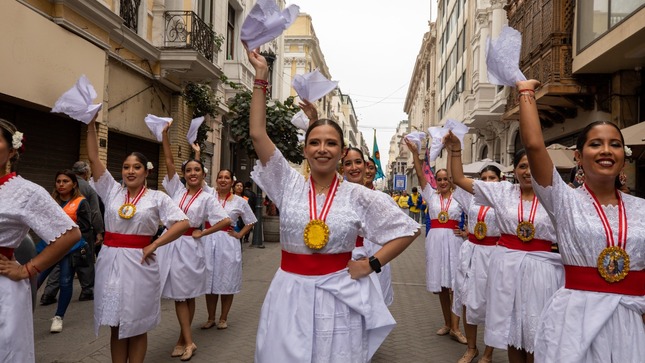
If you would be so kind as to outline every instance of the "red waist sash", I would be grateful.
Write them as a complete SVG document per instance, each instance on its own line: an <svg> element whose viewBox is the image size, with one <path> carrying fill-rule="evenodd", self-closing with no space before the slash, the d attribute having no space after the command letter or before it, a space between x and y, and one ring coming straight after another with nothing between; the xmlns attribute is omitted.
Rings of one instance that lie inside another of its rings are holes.
<svg viewBox="0 0 645 363"><path fill-rule="evenodd" d="M281 269L287 272L303 275L311 276L324 275L339 271L347 267L348 262L352 256L352 252L347 252L335 254L298 254L292 253L282 250Z"/></svg>
<svg viewBox="0 0 645 363"><path fill-rule="evenodd" d="M610 293L641 296L645 295L645 271L641 270L635 271L630 270L625 278L620 281L611 283L604 280L596 267L588 267L568 265L564 265L565 273L565 288L570 289Z"/></svg>
<svg viewBox="0 0 645 363"><path fill-rule="evenodd" d="M357 236L356 243L355 242L355 247L363 247L364 245L364 237L360 236Z"/></svg>
<svg viewBox="0 0 645 363"><path fill-rule="evenodd" d="M105 232L104 237L104 245L111 247L126 248L143 248L149 245L151 241L152 236L144 235L138 235L122 234L107 232Z"/></svg>
<svg viewBox="0 0 645 363"><path fill-rule="evenodd" d="M440 223L438 219L432 219L431 222L431 229L434 228L440 228L455 229L459 228L459 222L455 220L449 220L445 223Z"/></svg>
<svg viewBox="0 0 645 363"><path fill-rule="evenodd" d="M470 233L468 235L468 240L473 243L478 245L487 246L496 246L499 239L499 236L489 236L484 238L480 240L475 237L474 234Z"/></svg>
<svg viewBox="0 0 645 363"><path fill-rule="evenodd" d="M551 246L553 242L539 239L533 239L528 242L522 242L517 236L508 234L502 234L499 240L498 244L507 248L517 250L529 252L536 252L540 251L545 252L551 252L552 250Z"/></svg>
<svg viewBox="0 0 645 363"><path fill-rule="evenodd" d="M5 256L6 257L10 260L12 260L14 253L14 248L12 248L0 247L0 254Z"/></svg>
<svg viewBox="0 0 645 363"><path fill-rule="evenodd" d="M192 228L192 227L187 230L187 231L183 233L183 236L192 236L193 231L197 230L199 228Z"/></svg>

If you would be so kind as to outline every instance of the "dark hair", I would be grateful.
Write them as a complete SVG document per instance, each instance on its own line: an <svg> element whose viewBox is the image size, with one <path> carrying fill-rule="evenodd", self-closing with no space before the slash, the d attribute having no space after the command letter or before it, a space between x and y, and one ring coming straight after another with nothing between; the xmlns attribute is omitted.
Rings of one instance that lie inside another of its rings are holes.
<svg viewBox="0 0 645 363"><path fill-rule="evenodd" d="M248 181L244 183L244 187L246 188L250 188L252 187L252 183L249 181Z"/></svg>
<svg viewBox="0 0 645 363"><path fill-rule="evenodd" d="M411 191L414 193L418 192L418 191L417 187L412 187Z"/></svg>
<svg viewBox="0 0 645 363"><path fill-rule="evenodd" d="M134 156L144 167L147 171L147 164L149 160L148 159L144 154L135 151L135 152L130 153L126 158L130 156Z"/></svg>
<svg viewBox="0 0 645 363"><path fill-rule="evenodd" d="M526 150L525 149L521 149L515 152L517 153L514 154L513 163L514 169L517 168L518 165L521 160L526 154Z"/></svg>
<svg viewBox="0 0 645 363"><path fill-rule="evenodd" d="M17 132L17 128L10 122L4 119L0 118L0 128L2 136L8 144L9 150L14 150L13 145L13 135ZM17 172L18 165L19 159L19 150L15 150L14 156L9 160L11 164L11 172Z"/></svg>
<svg viewBox="0 0 645 363"><path fill-rule="evenodd" d="M351 146L347 148L342 159L343 160L346 158L350 150L351 151L355 151L359 153L362 160L364 161L364 156L363 152L359 149Z"/></svg>
<svg viewBox="0 0 645 363"><path fill-rule="evenodd" d="M324 125L329 125L333 127L337 132L339 136L341 145L341 149L344 149L345 146L344 141L343 132L341 128L335 121L327 119L320 119L310 124L305 134L305 145L313 128Z"/></svg>
<svg viewBox="0 0 645 363"><path fill-rule="evenodd" d="M621 140L624 146L624 138L622 133L619 127L615 124L609 121L596 121L589 124L582 130L578 136L576 144L576 149L581 152L582 152L583 147L587 140L590 130L599 125L609 125L614 127L618 132L620 136Z"/></svg>
<svg viewBox="0 0 645 363"><path fill-rule="evenodd" d="M501 170L497 167L493 165L488 165L481 169L481 170L479 174L480 176L481 177L484 172L490 171L494 172L499 179L501 179Z"/></svg>
<svg viewBox="0 0 645 363"><path fill-rule="evenodd" d="M619 127L615 124L609 121L594 121L586 126L581 132L578 136L576 144L576 149L581 153L584 146L588 138L588 133L595 127L599 125L609 125L614 127L618 132L620 136L621 142L624 147L624 137ZM614 185L617 189L622 187L619 176L616 176L615 180ZM573 177L575 180L575 173Z"/></svg>
<svg viewBox="0 0 645 363"><path fill-rule="evenodd" d="M370 157L368 157L369 162L373 164L374 166L375 168L376 166L376 164L374 159Z"/></svg>
<svg viewBox="0 0 645 363"><path fill-rule="evenodd" d="M224 168L225 169L220 169L218 173L217 172L217 177L219 177L220 173L224 172L224 171L228 172L232 180L233 178L233 174L231 170Z"/></svg>
<svg viewBox="0 0 645 363"><path fill-rule="evenodd" d="M76 175L73 171L68 169L58 171L55 175L54 182L55 183L59 175L63 175L67 176L75 185L70 200L73 200L81 195L80 189L78 184L78 180ZM59 203L63 202L62 201L56 187L55 186L51 196Z"/></svg>
<svg viewBox="0 0 645 363"><path fill-rule="evenodd" d="M186 165L191 162L197 162L201 166L203 173L204 171L204 166L201 160L193 159L187 159L181 166L182 174L184 174L185 173Z"/></svg>
<svg viewBox="0 0 645 363"><path fill-rule="evenodd" d="M244 187L244 183L240 180L236 180L235 182L234 180L233 186L233 190L237 184L242 184Z"/></svg>

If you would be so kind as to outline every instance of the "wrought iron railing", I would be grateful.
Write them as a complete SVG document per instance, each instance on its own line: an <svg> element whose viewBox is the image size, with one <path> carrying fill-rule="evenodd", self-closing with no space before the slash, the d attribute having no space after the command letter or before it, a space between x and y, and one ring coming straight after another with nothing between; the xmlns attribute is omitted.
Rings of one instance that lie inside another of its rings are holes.
<svg viewBox="0 0 645 363"><path fill-rule="evenodd" d="M213 60L215 34L210 25L206 23L193 11L166 11L164 14L165 21L164 40L164 46L170 48L182 48L193 49L197 51L212 62Z"/></svg>
<svg viewBox="0 0 645 363"><path fill-rule="evenodd" d="M129 28L137 32L138 30L138 12L141 0L120 0L120 17L124 19L124 24Z"/></svg>

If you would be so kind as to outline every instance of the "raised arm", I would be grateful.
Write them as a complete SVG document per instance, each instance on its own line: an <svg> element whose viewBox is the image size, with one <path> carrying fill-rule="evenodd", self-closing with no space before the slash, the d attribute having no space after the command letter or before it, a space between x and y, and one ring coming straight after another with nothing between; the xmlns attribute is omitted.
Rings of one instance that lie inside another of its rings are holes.
<svg viewBox="0 0 645 363"><path fill-rule="evenodd" d="M415 170L421 190L425 188L427 182L424 175L422 163L419 157L419 153L415 144L411 141L406 138L404 138L405 143L408 148L412 153Z"/></svg>
<svg viewBox="0 0 645 363"><path fill-rule="evenodd" d="M194 152L194 159L197 160L201 160L201 149L200 145L196 142L190 145Z"/></svg>
<svg viewBox="0 0 645 363"><path fill-rule="evenodd" d="M260 86L254 86L253 90L250 108L249 124L249 131L252 142L257 155L262 164L266 164L275 151L276 147L268 135L266 129L266 99L265 90ZM249 60L255 69L256 73L255 80L267 81L268 77L268 68L266 59L255 50L247 52Z"/></svg>
<svg viewBox="0 0 645 363"><path fill-rule="evenodd" d="M99 157L98 138L96 132L97 132L95 123L99 113L97 113L94 118L87 126L87 147L88 157L94 180L98 180L103 174L106 170L105 165L101 161Z"/></svg>
<svg viewBox="0 0 645 363"><path fill-rule="evenodd" d="M299 104L300 107L308 118L310 119L309 125L318 120L318 112L316 106L307 100L303 99Z"/></svg>
<svg viewBox="0 0 645 363"><path fill-rule="evenodd" d="M531 176L540 186L548 186L552 184L553 168L553 164L546 149L539 118L535 95L535 90L540 84L537 80L517 81L516 86L519 91L520 117L520 131L521 139L527 153L527 156L531 170Z"/></svg>
<svg viewBox="0 0 645 363"><path fill-rule="evenodd" d="M452 176L453 181L456 185L474 195L474 181L471 179L464 176L463 169L463 165L461 157L461 144L458 138L450 131L444 138L444 146L450 151L449 156L449 172Z"/></svg>
<svg viewBox="0 0 645 363"><path fill-rule="evenodd" d="M168 133L171 123L168 123L164 128L162 132L162 143L165 160L167 171L168 180L172 179L176 173L176 169L174 164L174 160L171 149L170 144Z"/></svg>

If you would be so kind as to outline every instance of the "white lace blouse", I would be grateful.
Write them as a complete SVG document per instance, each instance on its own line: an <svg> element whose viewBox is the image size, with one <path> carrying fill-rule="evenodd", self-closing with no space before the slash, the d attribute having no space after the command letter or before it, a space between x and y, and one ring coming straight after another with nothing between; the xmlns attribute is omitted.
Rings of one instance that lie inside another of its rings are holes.
<svg viewBox="0 0 645 363"><path fill-rule="evenodd" d="M0 247L17 248L28 232L30 228L42 239L48 243L55 240L76 225L47 192L42 187L19 176L10 179L0 186Z"/></svg>
<svg viewBox="0 0 645 363"><path fill-rule="evenodd" d="M453 197L463 209L468 210L468 233L474 233L474 228L478 220L479 211L481 206L475 203L475 199L473 195L461 188L457 187L453 193ZM490 208L487 212L484 218L484 222L486 223L487 231L486 236L500 236L501 234L497 222L494 208Z"/></svg>
<svg viewBox="0 0 645 363"><path fill-rule="evenodd" d="M195 199L186 213L191 227L196 228L200 227L203 223L207 221L212 225L217 223L228 217L228 215L213 196L204 189L200 195ZM181 182L179 176L175 173L172 179L168 179L167 175L161 183L178 207L185 194L187 189ZM185 198L183 205L183 209L187 208L192 196L190 195Z"/></svg>
<svg viewBox="0 0 645 363"><path fill-rule="evenodd" d="M374 191L357 184L341 181L326 220L330 230L329 243L321 250L316 252L329 254L334 253L349 252L354 249L357 235L361 235L372 242L382 245L396 238L413 235L420 226L399 209L390 196L378 191ZM289 252L301 254L311 254L315 252L305 245L303 239L303 230L310 220L308 197L311 183L290 166L277 148L265 166L258 161L251 175L253 179L277 206L280 212L280 232L282 248ZM319 193L316 200L319 214L325 201L325 195Z"/></svg>

